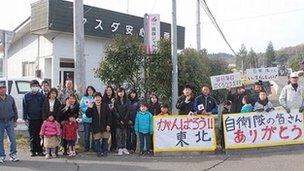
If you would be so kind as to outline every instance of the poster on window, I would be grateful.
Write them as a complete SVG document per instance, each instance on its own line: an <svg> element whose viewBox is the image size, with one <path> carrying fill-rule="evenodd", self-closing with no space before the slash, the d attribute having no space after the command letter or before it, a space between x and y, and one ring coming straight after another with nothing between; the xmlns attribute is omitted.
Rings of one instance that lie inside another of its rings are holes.
<svg viewBox="0 0 304 171"><path fill-rule="evenodd" d="M249 148L264 147L285 145L298 144L304 144L304 135L303 114L296 110L292 110L291 113L288 113L284 110L275 110L268 113L266 112L238 113L240 114L227 114L223 115L224 134L225 144L225 149L236 149Z"/></svg>
<svg viewBox="0 0 304 171"><path fill-rule="evenodd" d="M154 152L167 152L174 151L178 152L189 151L213 151L216 149L215 128L214 117L212 116L201 115L191 116L186 116L173 115L169 116L154 116L154 128L153 126L154 132L153 138L154 144Z"/></svg>

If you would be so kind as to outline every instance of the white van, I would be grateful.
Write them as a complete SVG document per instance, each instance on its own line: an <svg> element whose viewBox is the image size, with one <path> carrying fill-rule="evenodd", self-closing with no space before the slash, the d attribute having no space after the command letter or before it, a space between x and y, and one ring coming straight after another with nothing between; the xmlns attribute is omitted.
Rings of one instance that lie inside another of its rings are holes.
<svg viewBox="0 0 304 171"><path fill-rule="evenodd" d="M23 118L23 112L22 107L23 107L22 103L24 95L31 90L30 87L30 81L36 78L20 78L12 79L14 78L9 78L8 81L8 91L11 96L14 97L16 104L18 112L18 125L16 129L19 130L26 130L27 128L24 123ZM0 78L0 82L1 84L5 84L5 78Z"/></svg>

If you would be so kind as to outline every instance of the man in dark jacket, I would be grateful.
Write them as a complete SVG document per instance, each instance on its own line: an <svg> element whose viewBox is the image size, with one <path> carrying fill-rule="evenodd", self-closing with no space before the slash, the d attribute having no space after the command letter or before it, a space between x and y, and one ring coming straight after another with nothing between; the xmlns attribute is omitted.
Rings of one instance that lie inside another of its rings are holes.
<svg viewBox="0 0 304 171"><path fill-rule="evenodd" d="M190 85L186 85L184 88L183 93L183 95L179 97L179 98L176 104L176 107L179 111L179 115L188 115L193 109L194 100L192 91L192 87Z"/></svg>
<svg viewBox="0 0 304 171"><path fill-rule="evenodd" d="M30 84L31 90L31 92L29 92L24 96L23 103L23 118L28 126L28 129L30 137L30 145L31 157L35 156L40 155L38 156L43 156L43 152L42 147L40 143L41 140L39 134L41 126L43 122L42 117L42 107L44 100L44 95L40 92L39 91L40 87L39 86L39 82L36 80L32 80Z"/></svg>
<svg viewBox="0 0 304 171"><path fill-rule="evenodd" d="M263 90L262 83L260 80L258 83L257 81L254 85L253 92L251 94L250 99L250 103L254 106L257 101L258 101L259 97L259 93Z"/></svg>
<svg viewBox="0 0 304 171"><path fill-rule="evenodd" d="M218 114L218 108L216 100L211 96L210 95L210 90L209 86L205 85L204 84L201 88L201 92L202 94L195 98L194 105L194 111L198 114Z"/></svg>
<svg viewBox="0 0 304 171"><path fill-rule="evenodd" d="M14 98L6 93L6 88L5 83L1 85L0 86L0 163L3 163L5 159L4 142L4 133L6 132L7 135L9 139L10 145L10 154L9 154L11 161L15 161L14 162L19 160L17 157L16 140L15 136L14 129L17 125L17 121L18 117L17 110Z"/></svg>
<svg viewBox="0 0 304 171"><path fill-rule="evenodd" d="M245 87L243 86L239 87L237 87L236 93L232 94L230 89L228 89L228 93L227 100L231 101L232 105L231 103L231 108L230 112L233 113L240 113L241 111L242 105L243 107L242 100L245 95L246 95L245 91Z"/></svg>

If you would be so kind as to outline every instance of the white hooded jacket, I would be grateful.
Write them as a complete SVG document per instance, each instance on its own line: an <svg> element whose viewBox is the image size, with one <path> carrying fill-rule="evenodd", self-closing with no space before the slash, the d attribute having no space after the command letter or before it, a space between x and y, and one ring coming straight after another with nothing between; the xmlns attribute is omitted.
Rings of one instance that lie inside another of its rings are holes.
<svg viewBox="0 0 304 171"><path fill-rule="evenodd" d="M297 91L293 88L291 84L288 85L286 85L282 90L279 99L280 104L285 108L294 109L298 109L303 106L304 87L303 87L299 85L298 84Z"/></svg>

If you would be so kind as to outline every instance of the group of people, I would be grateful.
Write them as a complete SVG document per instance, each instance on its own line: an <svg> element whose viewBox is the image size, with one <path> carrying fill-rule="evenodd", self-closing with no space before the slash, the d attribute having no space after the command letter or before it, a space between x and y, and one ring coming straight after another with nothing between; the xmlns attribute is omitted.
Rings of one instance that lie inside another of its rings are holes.
<svg viewBox="0 0 304 171"><path fill-rule="evenodd" d="M72 157L76 156L75 145L78 138L78 128L81 123L83 126L83 135L85 151L94 150L99 157L106 156L109 150L115 152L119 155L127 155L134 152L139 148L140 155L148 155L152 153L153 149L153 143L152 139L153 129L153 116L164 116L169 115L169 108L167 104L161 104L156 94L151 94L148 100L140 100L135 89L132 89L127 92L124 88L120 87L115 91L112 86L106 86L104 93L96 92L94 87L88 86L82 96L74 89L72 80L66 80L64 89L58 90L55 88L51 88L48 82L44 81L40 84L36 79L30 82L31 91L25 94L23 101L23 119L28 127L30 139L30 148L31 156L46 156L46 158L57 157L60 145L64 156L65 155ZM176 106L180 115L199 114L209 114L250 112L254 111L261 112L269 112L275 109L269 100L261 82L259 82L254 85L253 91L246 90L244 86L237 87L235 94L229 88L227 99L223 104L222 110L219 110L219 106L215 98L211 96L209 85L202 85L200 96L194 97L193 88L189 85L185 86L182 94L177 101ZM5 154L3 144L4 136L4 132L6 132L10 141L10 152L9 156L12 161L18 161L14 130L18 116L16 105L13 97L6 93L6 85L0 85L0 163L4 162L5 158ZM304 96L304 88L298 84L299 76L295 73L291 73L288 84L282 90L279 100L281 105L289 112L295 108L302 112L304 111L303 102ZM137 138L139 141L139 147L137 145Z"/></svg>

